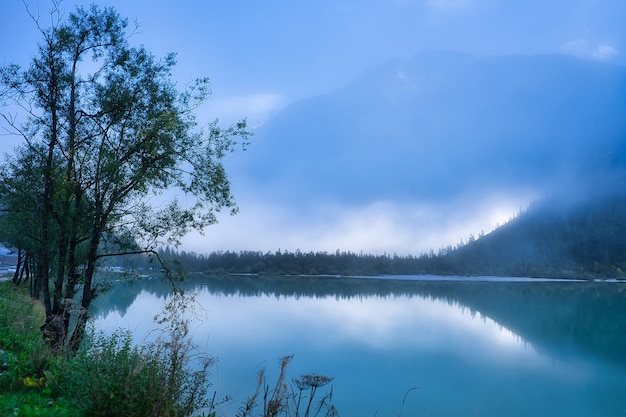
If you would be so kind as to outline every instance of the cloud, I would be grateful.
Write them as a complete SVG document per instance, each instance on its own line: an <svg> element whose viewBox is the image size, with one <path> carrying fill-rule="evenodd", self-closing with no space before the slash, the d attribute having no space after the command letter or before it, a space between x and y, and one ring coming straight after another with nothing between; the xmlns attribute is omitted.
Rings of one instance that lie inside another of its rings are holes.
<svg viewBox="0 0 626 417"><path fill-rule="evenodd" d="M588 53L589 47L588 42L582 39L578 39L567 42L560 47L565 52L573 55L580 56L584 55Z"/></svg>
<svg viewBox="0 0 626 417"><path fill-rule="evenodd" d="M279 93L256 93L242 96L219 97L215 96L208 102L208 109L209 113L213 119L218 118L225 123L232 123L247 117L250 127L254 128L261 125L274 113L280 110L286 105L288 101L286 97Z"/></svg>
<svg viewBox="0 0 626 417"><path fill-rule="evenodd" d="M206 236L192 235L185 238L184 247L196 252L204 254L219 250L259 250L265 252L279 249L293 251L299 249L304 252L319 251L333 252L337 250L380 254L417 255L459 243L461 238L466 240L471 235L477 236L483 231L487 233L502 224L531 201L532 196L521 194L514 195L469 196L452 201L434 203L386 201L377 201L357 206L341 205L337 203L320 203L308 208L295 210L286 205L259 198L240 202L240 213L233 217L223 217L219 223L207 229Z"/></svg>
<svg viewBox="0 0 626 417"><path fill-rule="evenodd" d="M560 47L564 52L582 58L591 58L597 60L609 60L617 56L619 53L617 49L607 44L594 44L584 39L577 39L565 43Z"/></svg>
<svg viewBox="0 0 626 417"><path fill-rule="evenodd" d="M603 60L610 59L618 55L618 51L614 48L608 45L598 45L592 52L592 56L594 59Z"/></svg>

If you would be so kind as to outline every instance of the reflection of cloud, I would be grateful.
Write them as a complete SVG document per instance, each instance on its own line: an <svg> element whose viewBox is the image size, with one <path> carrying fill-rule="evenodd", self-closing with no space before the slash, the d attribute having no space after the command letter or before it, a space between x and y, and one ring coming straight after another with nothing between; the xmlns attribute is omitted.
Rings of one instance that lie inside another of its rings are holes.
<svg viewBox="0 0 626 417"><path fill-rule="evenodd" d="M209 339L222 346L247 344L252 337L258 346L270 345L278 343L290 346L292 338L308 345L331 346L356 343L376 350L413 349L443 352L450 351L493 362L496 357L508 362L513 357L535 362L543 360L515 334L488 318L473 314L465 308L440 301L418 297L397 296L392 299L377 297L338 299L330 297L321 299L288 297L277 299L270 296L248 297L226 297L214 295L203 289L198 295L197 301L211 312L211 319L196 327L194 338L201 345ZM142 291L123 318L114 313L96 321L96 326L108 332L120 326L133 330L136 338L140 340L156 326L152 320L165 300ZM328 336L320 339L320 333Z"/></svg>
<svg viewBox="0 0 626 417"><path fill-rule="evenodd" d="M110 334L119 329L132 330L134 339L140 342L144 340L148 334L152 332L157 326L154 320L155 315L160 312L161 307L165 302L165 298L157 296L144 290L139 293L124 315L122 316L119 311L113 310L105 316L96 318L94 324L95 328L102 331L106 334Z"/></svg>
<svg viewBox="0 0 626 417"><path fill-rule="evenodd" d="M609 45L603 44L593 44L584 39L576 39L562 45L561 49L565 52L578 57L586 58L590 58L598 60L608 60L618 55L618 50Z"/></svg>
<svg viewBox="0 0 626 417"><path fill-rule="evenodd" d="M559 362L538 353L514 333L490 319L457 304L418 296L362 297L345 298L326 297L322 298L264 295L251 297L215 295L201 289L196 299L210 314L210 319L192 327L193 343L203 352L214 356L219 360L212 372L213 389L221 396L224 392L238 404L240 398L248 398L250 388L255 386L257 369L267 368L269 376L276 375L274 358L287 354L297 356L290 371L294 375L315 372L335 376L338 392L350 393L350 388L359 387L359 395L355 399L382 397L381 380L386 386L387 392L399 393L419 381L428 381L429 393L435 396L442 390L441 398L449 398L450 383L473 384L473 379L490 380L485 386L490 388L502 381L510 385L494 391L498 395L512 394L510 388L521 387L518 383L539 381L547 387L554 382L575 380L581 387L597 376L594 370L577 361ZM135 330L135 338L141 341L147 330L154 327L149 317L157 313L164 300L143 292L123 318L125 327ZM109 325L101 318L95 325L100 328ZM392 379L377 379L371 375L391 375ZM484 381L477 381L482 393ZM471 388L465 394L472 396L475 392ZM485 375L472 375L478 370ZM461 401L462 392L454 399ZM367 409L373 409L377 399Z"/></svg>
<svg viewBox="0 0 626 417"><path fill-rule="evenodd" d="M392 349L400 343L405 346L442 352L451 349L456 351L462 345L474 347L462 353L494 360L488 352L498 352L498 357L504 359L513 356L536 357L536 353L523 342L517 335L488 318L473 314L467 309L440 301L418 297L407 297L401 296L392 300L378 297L370 297L360 300L325 300L324 304L327 310L322 310L328 321L335 319L338 325L333 336L340 340L355 341L361 344L370 345L377 349ZM317 312L319 319L320 308Z"/></svg>

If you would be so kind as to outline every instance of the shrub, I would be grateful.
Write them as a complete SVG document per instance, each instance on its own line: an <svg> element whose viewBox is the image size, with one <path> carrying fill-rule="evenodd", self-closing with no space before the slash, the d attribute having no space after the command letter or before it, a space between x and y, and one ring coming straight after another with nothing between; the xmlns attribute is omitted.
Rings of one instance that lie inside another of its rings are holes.
<svg viewBox="0 0 626 417"><path fill-rule="evenodd" d="M189 334L189 319L186 314L191 304L189 295L175 294L156 320L162 327L155 340L140 346L134 344L131 332L119 330L108 336L92 333L87 342L69 362L61 384L66 392L73 392L81 400L78 406L83 416L102 417L108 416L131 417L139 416L182 417L190 416L212 406L206 395L209 386L208 369L212 363L211 359L197 354Z"/></svg>
<svg viewBox="0 0 626 417"><path fill-rule="evenodd" d="M159 390L155 386L158 375L158 363L141 349L133 346L131 333L119 331L110 336L92 335L89 347L80 350L75 357L68 362L66 371L63 376L62 387L82 400L77 404L83 416L149 416L152 412L152 402Z"/></svg>

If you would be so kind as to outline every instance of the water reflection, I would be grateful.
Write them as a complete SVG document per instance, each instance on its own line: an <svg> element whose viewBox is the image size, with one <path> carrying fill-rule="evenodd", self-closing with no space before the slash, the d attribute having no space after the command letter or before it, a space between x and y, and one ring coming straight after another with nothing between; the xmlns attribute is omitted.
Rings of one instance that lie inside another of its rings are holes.
<svg viewBox="0 0 626 417"><path fill-rule="evenodd" d="M622 415L626 405L619 389L626 381L621 355L614 354L624 347L626 305L620 288L583 283L506 283L418 283L312 278L300 282L287 278L260 279L250 278L217 278L186 283L199 291L198 300L208 313L208 321L198 323L194 331L195 342L220 359L214 377L218 392L242 400L253 390L256 371L263 366L273 369L278 356L295 354L292 375L315 372L334 376L337 404L343 415L397 415L405 390L419 386L407 399L404 415L478 415L482 416L561 415ZM121 286L108 295L110 301L116 300L115 291L124 291L123 306L120 311L100 300L97 327L108 331L121 326L132 329L140 340L152 327L152 319L169 292L158 284L141 283L130 288ZM235 403L228 414L233 414L239 403Z"/></svg>

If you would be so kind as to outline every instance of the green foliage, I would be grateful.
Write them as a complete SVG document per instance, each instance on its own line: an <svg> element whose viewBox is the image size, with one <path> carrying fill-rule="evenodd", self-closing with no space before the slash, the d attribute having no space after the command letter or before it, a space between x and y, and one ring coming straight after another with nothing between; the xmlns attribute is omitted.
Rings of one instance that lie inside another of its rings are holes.
<svg viewBox="0 0 626 417"><path fill-rule="evenodd" d="M213 410L215 404L207 397L209 368L213 363L212 358L199 354L190 339L189 326L192 319L188 314L194 309L193 297L180 293L174 296L157 319L159 326L154 339L143 345L135 345L130 332L120 330L109 336L91 333L74 357L54 356L41 338L38 324L45 320L41 303L31 300L24 289L12 286L10 282L1 282L0 287L0 333L3 346L0 352L0 416L59 416L63 417L96 416L143 416L176 417L195 416L203 410Z"/></svg>
<svg viewBox="0 0 626 417"><path fill-rule="evenodd" d="M14 416L17 417L80 417L79 412L74 408L72 404L63 400L52 400L47 396L35 391L20 393L9 393L0 395L0 415L8 417Z"/></svg>
<svg viewBox="0 0 626 417"><path fill-rule="evenodd" d="M230 251L220 252L214 252L206 256L183 251L178 252L166 247L162 252L163 257L170 260L174 259L181 263L188 272L200 272L217 275L232 273L259 274L273 275L277 274L294 275L385 275L414 274L419 267L422 258L411 256L402 257L395 254L359 254L347 251L338 251L331 253L320 251L316 252L286 251L269 252L249 251L234 252Z"/></svg>
<svg viewBox="0 0 626 417"><path fill-rule="evenodd" d="M161 369L157 359L138 347L133 346L131 333L119 331L108 337L94 334L88 348L80 350L75 358L69 361L61 383L66 390L82 400L77 404L82 416L146 416L152 414L154 398L158 398L160 390L159 384Z"/></svg>
<svg viewBox="0 0 626 417"><path fill-rule="evenodd" d="M0 380L0 388L20 387L26 377L38 379L43 376L53 357L43 340L39 328L45 317L41 304L31 299L23 288L14 287L10 282L0 282L0 348L1 352L0 357L1 365Z"/></svg>
<svg viewBox="0 0 626 417"><path fill-rule="evenodd" d="M159 59L140 46L130 45L126 21L112 7L79 7L65 16L58 1L53 1L48 27L31 14L43 40L29 67L22 69L15 65L0 66L0 104L24 110L26 122L3 113L8 132L23 139L13 154L6 157L0 168L0 242L26 251L33 263L32 295L43 300L46 311L44 336L54 350L75 352L85 331L91 300L98 295L93 276L102 257L153 251L160 242L177 243L190 230L201 230L216 222L216 214L224 208L235 214L236 207L222 160L239 145L246 146L249 134L244 120L222 129L215 121L204 129L198 128L195 112L210 96L209 79L202 76L180 92L171 74L175 64L174 53ZM168 201L156 204L150 199L166 190L172 194ZM179 204L181 196L193 204Z"/></svg>
<svg viewBox="0 0 626 417"><path fill-rule="evenodd" d="M46 316L40 303L30 299L26 289L13 286L10 281L0 282L0 416L43 416L78 417L71 404L56 389L56 381L64 361L53 356L41 337L40 326Z"/></svg>
<svg viewBox="0 0 626 417"><path fill-rule="evenodd" d="M185 316L193 302L186 294L175 294L158 318L158 324L162 326L154 340L143 345L135 345L130 331L118 331L109 336L99 334L90 336L89 341L68 364L67 371L63 376L61 384L65 391L75 393L81 400L78 405L82 415L91 417L118 416L141 416L156 415L164 417L180 417L191 416L203 409L209 409L213 406L207 396L209 386L208 369L213 363L211 358L198 354L189 337L189 317Z"/></svg>
<svg viewBox="0 0 626 417"><path fill-rule="evenodd" d="M115 334L108 340L104 337L94 338L92 348L89 352L80 350L68 366L67 371L63 377L63 384L78 397L89 399L82 404L78 404L81 408L81 414L90 410L95 415L100 415L104 413L107 407L112 408L115 402L122 403L127 400L125 396L127 387L123 385L126 379L132 375L132 371L127 368L134 363L142 363L141 358L136 357L135 352L131 349L130 337L123 339L123 334Z"/></svg>

